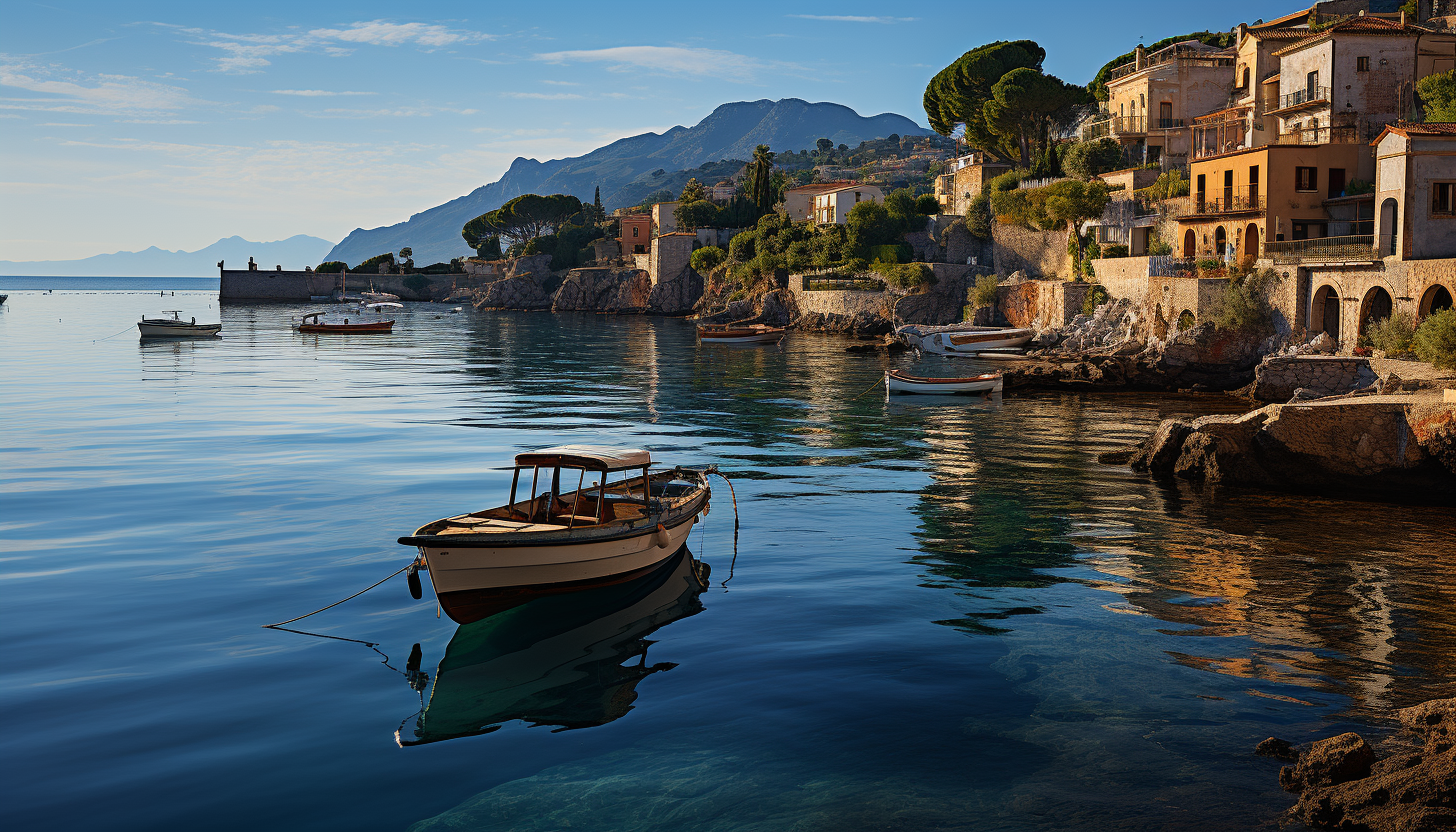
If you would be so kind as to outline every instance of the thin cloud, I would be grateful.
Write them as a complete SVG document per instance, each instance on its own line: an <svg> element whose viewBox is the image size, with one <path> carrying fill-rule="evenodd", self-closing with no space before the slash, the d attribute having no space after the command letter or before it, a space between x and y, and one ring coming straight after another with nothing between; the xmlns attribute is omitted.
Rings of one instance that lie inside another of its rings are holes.
<svg viewBox="0 0 1456 832"><path fill-rule="evenodd" d="M352 54L353 47L361 45L392 46L411 45L428 50L451 46L470 44L492 39L491 35L480 32L452 29L436 24L418 23L394 23L376 20L353 23L343 28L323 28L280 34L234 34L197 28L189 28L160 23L156 24L199 38L194 44L221 50L225 55L215 59L218 71L236 74L258 72L272 62L268 59L281 55L309 52L338 57Z"/></svg>
<svg viewBox="0 0 1456 832"><path fill-rule="evenodd" d="M502 96L517 99L546 100L576 100L583 99L585 96L575 93L549 93L527 92L502 92Z"/></svg>
<svg viewBox="0 0 1456 832"><path fill-rule="evenodd" d="M352 96L366 96L378 94L371 91L338 91L316 90L271 90L273 94L307 97Z"/></svg>
<svg viewBox="0 0 1456 832"><path fill-rule="evenodd" d="M791 14L786 17L813 20L839 22L868 23L885 24L915 21L919 18L903 17L873 16L843 15L829 15Z"/></svg>
<svg viewBox="0 0 1456 832"><path fill-rule="evenodd" d="M0 98L0 109L83 114L122 115L145 115L177 110L196 103L183 88L127 76L108 74L86 76L54 64L38 64L21 61L0 62L0 86L21 90L33 95Z"/></svg>
<svg viewBox="0 0 1456 832"><path fill-rule="evenodd" d="M728 80L751 81L765 71L803 70L801 66L784 62L766 61L729 51L701 48L645 46L625 46L591 50L571 50L536 54L534 60L561 64L584 62L607 63L609 71L627 71L639 69L668 74L723 78Z"/></svg>

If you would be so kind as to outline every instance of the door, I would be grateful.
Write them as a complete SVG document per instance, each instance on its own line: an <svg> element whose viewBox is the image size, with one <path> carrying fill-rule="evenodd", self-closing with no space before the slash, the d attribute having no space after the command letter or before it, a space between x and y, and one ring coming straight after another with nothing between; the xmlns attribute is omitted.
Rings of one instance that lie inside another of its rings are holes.
<svg viewBox="0 0 1456 832"><path fill-rule="evenodd" d="M1234 206L1234 197L1233 174L1232 170L1224 171L1223 184L1223 197L1222 206L1223 210L1233 210Z"/></svg>
<svg viewBox="0 0 1456 832"><path fill-rule="evenodd" d="M1196 184L1196 200L1195 204L1197 213L1204 213L1206 186L1206 175L1198 174Z"/></svg>
<svg viewBox="0 0 1456 832"><path fill-rule="evenodd" d="M1159 126L1162 128L1169 128L1173 127L1172 102L1160 102Z"/></svg>
<svg viewBox="0 0 1456 832"><path fill-rule="evenodd" d="M1328 198L1333 199L1343 195L1345 188L1345 170L1340 168L1331 168L1328 173Z"/></svg>
<svg viewBox="0 0 1456 832"><path fill-rule="evenodd" d="M1261 208L1259 200L1259 166L1254 165L1249 167L1248 177L1248 184L1250 203L1251 209L1257 209Z"/></svg>

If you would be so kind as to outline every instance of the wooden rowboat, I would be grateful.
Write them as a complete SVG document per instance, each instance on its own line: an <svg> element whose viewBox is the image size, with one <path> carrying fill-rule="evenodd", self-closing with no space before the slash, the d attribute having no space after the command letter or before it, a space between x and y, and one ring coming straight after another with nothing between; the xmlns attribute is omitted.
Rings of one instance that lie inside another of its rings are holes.
<svg viewBox="0 0 1456 832"><path fill-rule="evenodd" d="M1001 393L1003 385L1002 373L989 373L971 377L955 378L937 378L912 376L896 370L890 370L885 373L885 385L888 394L900 393L909 394L947 395Z"/></svg>
<svg viewBox="0 0 1456 832"><path fill-rule="evenodd" d="M391 332L394 324L394 320L357 321L344 318L340 321L323 322L322 317L325 313L319 312L305 315L296 329L301 333L344 334L386 334Z"/></svg>
<svg viewBox="0 0 1456 832"><path fill-rule="evenodd" d="M221 324L197 324L194 316L188 323L180 320L180 310L166 310L173 317L152 319L142 318L138 325L141 338L167 338L212 337L220 334Z"/></svg>
<svg viewBox="0 0 1456 832"><path fill-rule="evenodd" d="M730 324L726 325L706 324L697 326L697 333L701 343L728 344L775 343L782 339L787 331L785 327L774 327L762 324Z"/></svg>
<svg viewBox="0 0 1456 832"><path fill-rule="evenodd" d="M509 500L504 506L435 520L397 541L420 549L418 567L427 570L442 609L457 623L469 623L539 597L631 580L648 574L683 547L698 515L707 511L710 494L706 470L677 468L649 475L652 462L648 451L587 446L563 446L517 455ZM529 497L516 499L525 472L531 480ZM562 472L578 471L578 482L573 490ZM613 482L607 482L609 474L632 472ZM420 585L411 573L412 593ZM585 484L588 473L595 481Z"/></svg>

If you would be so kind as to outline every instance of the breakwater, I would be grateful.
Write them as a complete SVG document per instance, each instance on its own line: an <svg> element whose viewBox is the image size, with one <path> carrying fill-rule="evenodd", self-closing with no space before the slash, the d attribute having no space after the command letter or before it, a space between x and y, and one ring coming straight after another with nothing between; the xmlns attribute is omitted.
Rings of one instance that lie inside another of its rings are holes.
<svg viewBox="0 0 1456 832"><path fill-rule="evenodd" d="M311 297L331 295L346 289L352 293L370 290L392 293L408 300L441 300L453 290L473 288L488 282L489 278L465 274L426 275L422 274L349 274L278 270L273 271L220 269L219 299L223 301L244 302L307 302Z"/></svg>

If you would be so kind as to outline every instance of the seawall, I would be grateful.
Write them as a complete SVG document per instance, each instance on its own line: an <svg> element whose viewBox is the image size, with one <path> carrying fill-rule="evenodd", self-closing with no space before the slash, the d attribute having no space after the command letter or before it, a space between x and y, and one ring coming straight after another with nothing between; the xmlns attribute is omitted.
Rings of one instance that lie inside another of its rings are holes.
<svg viewBox="0 0 1456 832"><path fill-rule="evenodd" d="M483 285L488 279L468 274L408 275L386 274L380 275L327 273L300 271L224 270L220 271L219 297L220 301L253 302L308 302L311 297L330 295L344 287L352 294L370 290L392 293L408 300L440 299L449 294L453 288L466 289ZM419 284L420 277L428 283Z"/></svg>

